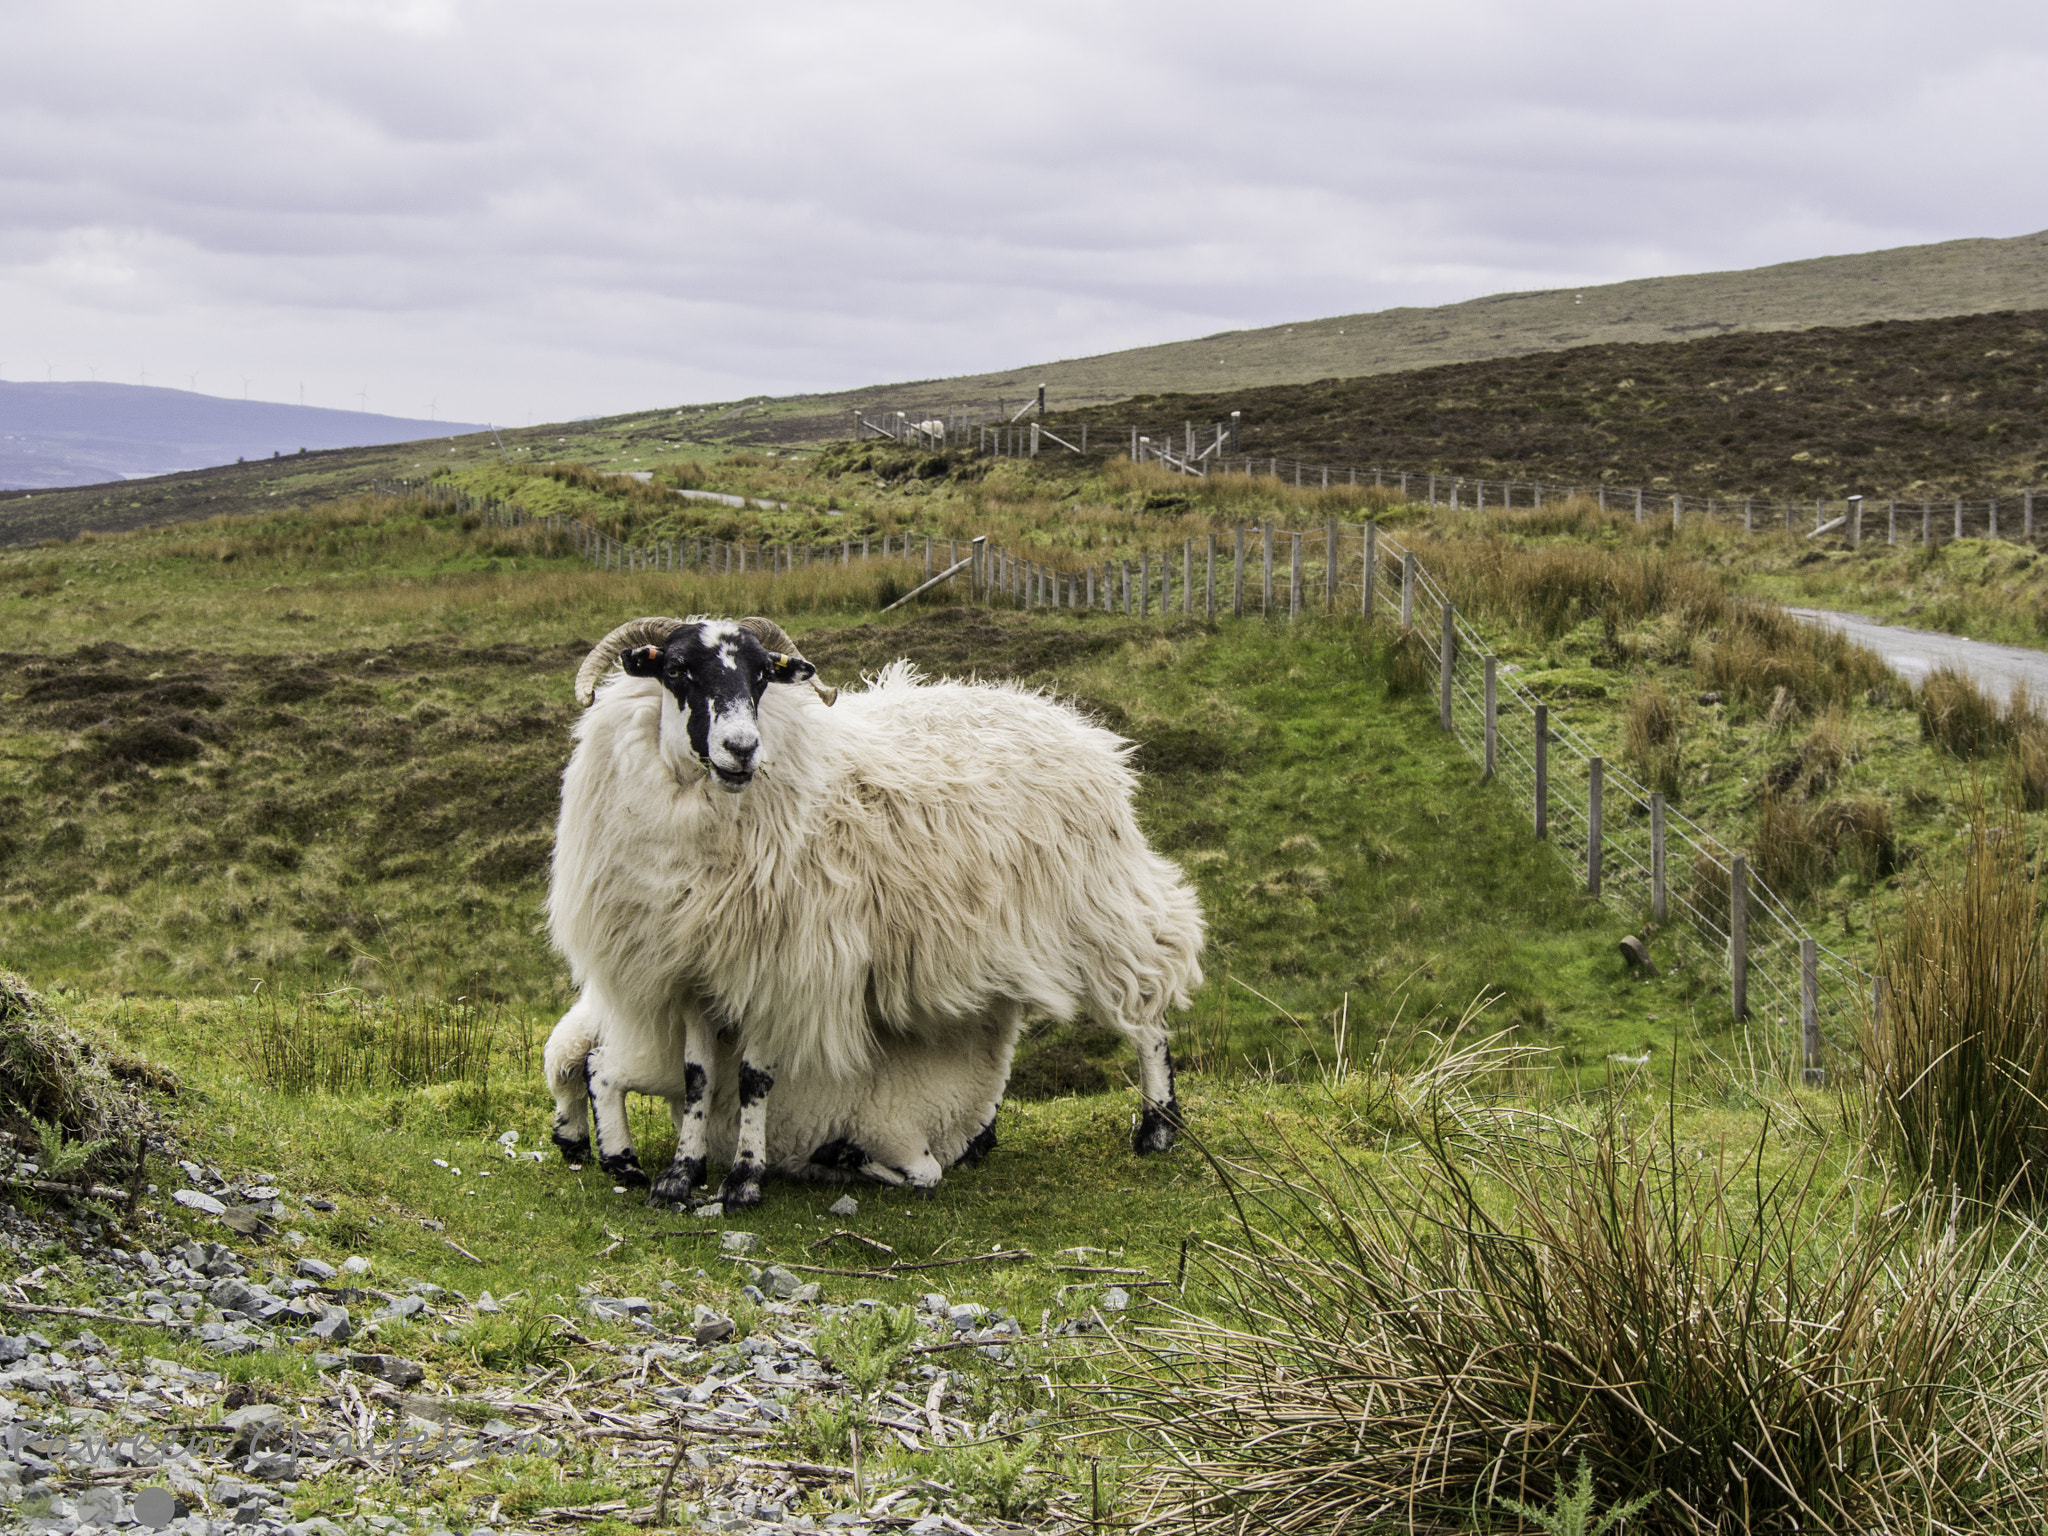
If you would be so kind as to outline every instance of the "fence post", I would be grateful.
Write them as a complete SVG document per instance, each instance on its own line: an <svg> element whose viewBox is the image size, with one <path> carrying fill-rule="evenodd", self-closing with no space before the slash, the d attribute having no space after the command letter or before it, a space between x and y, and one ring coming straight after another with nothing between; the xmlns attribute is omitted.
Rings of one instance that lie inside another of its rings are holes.
<svg viewBox="0 0 2048 1536"><path fill-rule="evenodd" d="M1127 616L1132 612L1131 597L1130 561L1124 560L1119 562L1120 566L1122 598L1122 610Z"/></svg>
<svg viewBox="0 0 2048 1536"><path fill-rule="evenodd" d="M985 564L986 560L986 535L978 535L973 538L971 547L970 584L972 601L980 602L986 594Z"/></svg>
<svg viewBox="0 0 2048 1536"><path fill-rule="evenodd" d="M1860 549L1862 533L1863 497L1859 494L1849 497L1849 516L1850 546L1852 550Z"/></svg>
<svg viewBox="0 0 2048 1536"><path fill-rule="evenodd" d="M1493 781L1497 766L1497 657L1489 653L1484 660L1484 780Z"/></svg>
<svg viewBox="0 0 2048 1536"><path fill-rule="evenodd" d="M1682 495L1674 494L1672 500L1673 529L1677 529L1681 526L1682 508Z"/></svg>
<svg viewBox="0 0 2048 1536"><path fill-rule="evenodd" d="M1268 517L1262 529L1263 561L1262 617L1270 617L1273 605L1273 521Z"/></svg>
<svg viewBox="0 0 2048 1536"><path fill-rule="evenodd" d="M1149 617L1149 609L1151 594L1151 554L1147 551L1141 554L1140 570L1139 617Z"/></svg>
<svg viewBox="0 0 2048 1536"><path fill-rule="evenodd" d="M1235 555L1233 585L1232 612L1233 618L1241 618L1243 614L1244 560L1244 529L1240 525L1235 531Z"/></svg>
<svg viewBox="0 0 2048 1536"><path fill-rule="evenodd" d="M1290 591L1289 606L1289 616L1291 620L1299 617L1302 610L1301 591L1303 579L1303 564L1302 535L1295 532L1291 537Z"/></svg>
<svg viewBox="0 0 2048 1536"><path fill-rule="evenodd" d="M1216 545L1215 534L1207 535L1206 556L1206 597L1205 616L1213 621L1216 610Z"/></svg>
<svg viewBox="0 0 2048 1536"><path fill-rule="evenodd" d="M1964 501L1960 497L1955 501L1954 514L1954 539L1961 540L1964 536Z"/></svg>
<svg viewBox="0 0 2048 1536"><path fill-rule="evenodd" d="M1822 1043L1817 1010L1817 942L1811 938L1802 938L1800 946L1801 980L1801 1012L1803 1059L1802 1081L1809 1086L1824 1086L1826 1076L1822 1058Z"/></svg>
<svg viewBox="0 0 2048 1536"><path fill-rule="evenodd" d="M1436 474L1432 473L1429 477L1428 492L1428 505L1433 508L1437 505Z"/></svg>
<svg viewBox="0 0 2048 1536"><path fill-rule="evenodd" d="M1589 771L1588 821L1586 865L1587 894L1597 899L1601 893L1602 857L1602 798L1604 774L1604 763L1600 756L1590 758Z"/></svg>
<svg viewBox="0 0 2048 1536"><path fill-rule="evenodd" d="M1326 613L1334 613L1337 584L1337 556L1339 532L1337 519L1332 517L1328 520L1326 533L1325 564Z"/></svg>
<svg viewBox="0 0 2048 1536"><path fill-rule="evenodd" d="M1650 799L1651 837L1651 916L1654 923L1662 925L1667 917L1666 874L1665 800L1662 792L1652 792Z"/></svg>
<svg viewBox="0 0 2048 1536"><path fill-rule="evenodd" d="M1641 488L1635 488L1635 506L1634 510L1635 520L1639 525L1643 520L1643 492Z"/></svg>
<svg viewBox="0 0 2048 1536"><path fill-rule="evenodd" d="M2031 541L2034 532L2033 517L2033 491L2029 489L2023 492L2023 529L2025 537Z"/></svg>
<svg viewBox="0 0 2048 1536"><path fill-rule="evenodd" d="M1456 639L1454 605L1446 598L1442 609L1439 653L1440 669L1440 727L1447 734L1454 732L1452 708Z"/></svg>
<svg viewBox="0 0 2048 1536"><path fill-rule="evenodd" d="M1744 527L1746 535L1753 532L1753 498L1746 498L1744 504Z"/></svg>
<svg viewBox="0 0 2048 1536"><path fill-rule="evenodd" d="M1747 918L1748 872L1746 856L1738 854L1733 857L1730 875L1730 978L1732 1013L1736 1023L1748 1020L1747 993Z"/></svg>
<svg viewBox="0 0 2048 1536"><path fill-rule="evenodd" d="M1377 557L1377 529L1376 520L1368 520L1365 526L1361 616L1370 624L1375 618L1375 592Z"/></svg>
<svg viewBox="0 0 2048 1536"><path fill-rule="evenodd" d="M1888 501L1888 522L1887 545L1896 545L1897 540L1896 533L1897 516L1896 511L1896 499L1891 497Z"/></svg>
<svg viewBox="0 0 2048 1536"><path fill-rule="evenodd" d="M1988 537L1994 540L1998 538L1997 498L1993 496L1989 499L1988 508Z"/></svg>
<svg viewBox="0 0 2048 1536"><path fill-rule="evenodd" d="M1191 616L1193 612L1192 553L1192 538L1184 540L1183 561L1183 599L1182 610L1184 615Z"/></svg>
<svg viewBox="0 0 2048 1536"><path fill-rule="evenodd" d="M1534 708L1534 834L1537 841L1547 838L1547 778L1548 711L1547 704L1538 702Z"/></svg>
<svg viewBox="0 0 2048 1536"><path fill-rule="evenodd" d="M1404 554L1402 566L1401 625L1404 630L1412 627L1416 568L1416 555L1411 551Z"/></svg>
<svg viewBox="0 0 2048 1536"><path fill-rule="evenodd" d="M1922 532L1922 543L1925 547L1931 543L1931 502L1923 501Z"/></svg>

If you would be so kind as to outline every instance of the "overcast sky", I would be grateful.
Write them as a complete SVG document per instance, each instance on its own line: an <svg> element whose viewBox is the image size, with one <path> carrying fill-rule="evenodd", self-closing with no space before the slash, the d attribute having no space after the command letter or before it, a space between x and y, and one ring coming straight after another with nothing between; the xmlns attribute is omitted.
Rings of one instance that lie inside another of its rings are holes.
<svg viewBox="0 0 2048 1536"><path fill-rule="evenodd" d="M0 0L0 378L142 380L217 394L506 423L988 369L1322 315L2048 227L2048 5L1484 0L987 5L383 0Z"/></svg>

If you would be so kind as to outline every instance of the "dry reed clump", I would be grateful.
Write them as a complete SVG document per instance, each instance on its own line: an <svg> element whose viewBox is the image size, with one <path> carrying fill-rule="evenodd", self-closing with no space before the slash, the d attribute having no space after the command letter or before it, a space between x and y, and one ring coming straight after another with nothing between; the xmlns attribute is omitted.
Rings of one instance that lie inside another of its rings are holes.
<svg viewBox="0 0 2048 1536"><path fill-rule="evenodd" d="M453 1083L488 1085L492 1055L506 1029L502 1021L465 1002L390 1001L346 990L335 993L300 994L287 1007L273 990L241 1002L241 1051L252 1072L266 1087L287 1093L348 1093L385 1088L414 1089Z"/></svg>
<svg viewBox="0 0 2048 1536"><path fill-rule="evenodd" d="M1383 648L1381 667L1389 697L1405 697L1425 694L1437 686L1437 667L1421 634L1412 627L1395 630L1379 642Z"/></svg>
<svg viewBox="0 0 2048 1536"><path fill-rule="evenodd" d="M1548 639L1557 638L1587 619L1609 615L1630 624L1655 615L1674 615L1685 629L1697 632L1722 621L1731 602L1710 572L1696 563L1652 549L1611 550L1591 545L1522 546L1502 538L1437 541L1421 552L1424 564L1446 585L1460 605L1534 629Z"/></svg>
<svg viewBox="0 0 2048 1536"><path fill-rule="evenodd" d="M1535 1506L1585 1461L1603 1510L1649 1496L1632 1528L1677 1536L1717 1533L2011 1528L2036 1519L2048 1492L2041 1326L2033 1311L2011 1307L1989 1229L1957 1228L1941 1201L1904 1201L1879 1218L1818 1149L1751 1148L1695 1159L1610 1119L1590 1133L1559 1126L1527 1139L1464 1118L1455 1136L1438 1123L1401 1159L1350 1160L1335 1143L1285 1147L1253 1169L1211 1159L1235 1205L1232 1240L1205 1246L1199 1268L1221 1316L1179 1311L1140 1333L1135 1359L1105 1382L1099 1412L1109 1429L1139 1437L1158 1453L1139 1495L1154 1512L1143 1528L1198 1532L1468 1531L1489 1526L1511 1502Z"/></svg>
<svg viewBox="0 0 2048 1536"><path fill-rule="evenodd" d="M1838 631L1802 624L1773 604L1747 599L1731 600L1724 625L1695 648L1694 664L1697 679L1702 689L1718 691L1752 709L1767 709L1776 703L1781 688L1788 702L1804 713L1832 704L1846 704L1874 690L1887 691L1894 680L1889 669L1878 655L1845 639Z"/></svg>
<svg viewBox="0 0 2048 1536"><path fill-rule="evenodd" d="M2043 956L2043 902L2026 849L2026 827L2015 809L1989 814L1978 798L1961 867L1911 893L1896 919L1878 925L1878 967L1883 1000L1862 1029L1863 1083L1876 1142L1901 1168L1926 1178L1932 1187L1988 1204L2008 1195L2037 1210L2048 1203L2048 969Z"/></svg>
<svg viewBox="0 0 2048 1536"><path fill-rule="evenodd" d="M1792 901L1812 893L1846 869L1866 881L1885 878L1897 868L1897 848L1889 806L1870 796L1818 803L1768 788L1759 799L1754 835L1756 874L1779 896Z"/></svg>
<svg viewBox="0 0 2048 1536"><path fill-rule="evenodd" d="M2006 732L1997 705L1964 671L1945 665L1931 672L1919 690L1917 704L1923 736L1958 757L1970 758L1985 754L2004 742Z"/></svg>
<svg viewBox="0 0 2048 1536"><path fill-rule="evenodd" d="M1643 782L1675 803L1680 795L1682 764L1682 705L1653 677L1640 682L1628 701L1623 728L1624 755L1638 768Z"/></svg>

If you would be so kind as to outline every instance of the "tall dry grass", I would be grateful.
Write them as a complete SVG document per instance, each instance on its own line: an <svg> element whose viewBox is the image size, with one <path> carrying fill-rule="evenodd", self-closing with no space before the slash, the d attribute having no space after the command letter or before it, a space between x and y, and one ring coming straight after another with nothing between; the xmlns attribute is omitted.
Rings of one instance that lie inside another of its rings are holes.
<svg viewBox="0 0 2048 1536"><path fill-rule="evenodd" d="M2043 958L2043 901L2026 843L2027 828L2016 808L1988 811L1979 794L1960 866L1910 893L1896 918L1879 924L1879 971L1884 999L1862 1029L1863 1084L1878 1145L1901 1167L1969 1200L1991 1204L2009 1192L2035 1209L2048 1202L2048 968Z"/></svg>
<svg viewBox="0 0 2048 1536"><path fill-rule="evenodd" d="M1769 709L1780 690L1803 712L1852 703L1874 691L1888 695L1897 681L1878 655L1849 641L1838 631L1800 623L1774 604L1747 598L1730 599L1722 624L1696 646L1694 664L1698 684L1753 709Z"/></svg>
<svg viewBox="0 0 2048 1536"><path fill-rule="evenodd" d="M1644 784L1663 793L1668 801L1676 803L1681 792L1683 705L1656 678L1641 680L1627 702L1623 725L1624 756L1635 765Z"/></svg>
<svg viewBox="0 0 2048 1536"><path fill-rule="evenodd" d="M1952 1224L1941 1201L1860 1206L1856 1183L1836 1178L1824 1150L1752 1147L1694 1156L1611 1119L1587 1133L1562 1128L1532 1137L1430 1131L1410 1156L1365 1163L1329 1143L1273 1148L1262 1170L1213 1159L1236 1214L1232 1238L1205 1247L1200 1268L1222 1315L1177 1311L1141 1332L1129 1366L1108 1381L1099 1412L1109 1428L1139 1437L1156 1452L1141 1529L1204 1533L1461 1532L1492 1527L1511 1501L1534 1506L1585 1462L1602 1509L1649 1497L1630 1529L1697 1536L1738 1531L2009 1530L2036 1520L2048 1493L2042 1326L2036 1314L2006 1306L2006 1275L1987 1231Z"/></svg>

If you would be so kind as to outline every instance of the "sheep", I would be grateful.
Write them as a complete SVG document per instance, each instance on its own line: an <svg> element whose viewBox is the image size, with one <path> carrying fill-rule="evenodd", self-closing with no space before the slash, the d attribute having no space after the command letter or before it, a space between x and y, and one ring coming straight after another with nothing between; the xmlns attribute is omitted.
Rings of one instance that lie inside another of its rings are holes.
<svg viewBox="0 0 2048 1536"><path fill-rule="evenodd" d="M885 1036L866 1070L849 1079L820 1076L779 1080L765 1154L769 1171L787 1178L846 1182L858 1178L929 1191L950 1167L981 1162L996 1145L995 1118L1007 1081L1022 1011L1012 1008L994 1027L963 1031L927 1043ZM544 1054L545 1077L556 1103L552 1140L570 1163L591 1161L593 1119L600 1167L628 1184L647 1182L632 1153L623 1105L628 1091L665 1097L681 1143L691 1118L704 1120L707 1153L730 1162L737 1144L739 1111L732 1070L737 1064L737 1049L708 1030L701 1009L684 1009L684 1034L705 1031L693 1044L617 1028L601 994L587 988L550 1034ZM650 1204L683 1203L705 1171L682 1157L653 1183ZM720 1092L707 1100L706 1075L692 1066L715 1053Z"/></svg>
<svg viewBox="0 0 2048 1536"><path fill-rule="evenodd" d="M550 934L579 988L595 986L608 1001L611 1029L681 1044L715 1096L709 1052L692 1055L688 1010L736 1038L739 1121L734 1158L717 1196L730 1208L758 1204L766 1157L766 1106L778 1074L809 1082L857 1079L885 1041L936 1041L963 1030L1005 1027L1010 1012L1067 1020L1083 1013L1120 1031L1137 1047L1142 1114L1132 1140L1138 1153L1168 1151L1181 1124L1165 1018L1199 983L1204 921L1180 869L1148 847L1133 817L1132 745L1045 695L1012 685L925 681L899 661L832 709L812 667L768 619L644 618L619 626L588 654L576 678L582 714L565 776L547 907ZM678 1176L700 1177L706 1165L703 1119L684 1117Z"/></svg>

